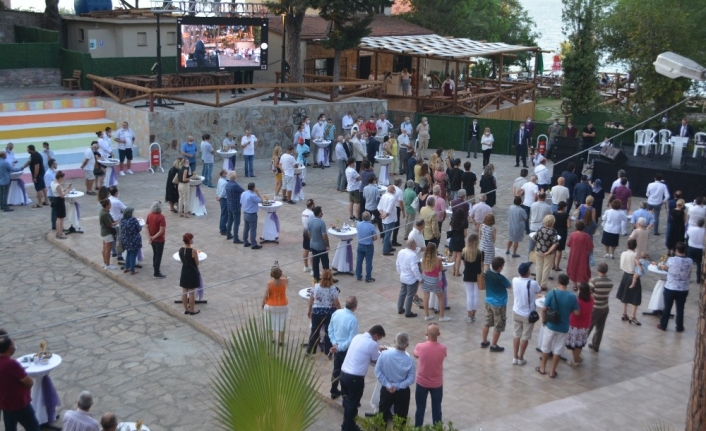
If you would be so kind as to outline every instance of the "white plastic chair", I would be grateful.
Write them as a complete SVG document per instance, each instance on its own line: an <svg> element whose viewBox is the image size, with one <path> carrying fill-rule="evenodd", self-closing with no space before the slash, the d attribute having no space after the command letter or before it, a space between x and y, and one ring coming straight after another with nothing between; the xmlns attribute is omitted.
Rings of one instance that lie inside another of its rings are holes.
<svg viewBox="0 0 706 431"><path fill-rule="evenodd" d="M658 133L659 135L660 153L662 156L665 152L665 147L669 146L670 147L670 151L673 151L673 145L670 140L671 136L671 131L670 131L666 129L661 129Z"/></svg>
<svg viewBox="0 0 706 431"><path fill-rule="evenodd" d="M634 156L637 156L639 150L642 154L641 146L643 148L647 146L646 137L645 132L641 130L637 130L634 134L634 143L635 147L634 152Z"/></svg>
<svg viewBox="0 0 706 431"><path fill-rule="evenodd" d="M695 141L693 156L691 157L697 157L697 154L700 149L702 153L706 153L706 143L702 142L702 137L706 137L706 133L704 132L699 132L694 135L694 143Z"/></svg>
<svg viewBox="0 0 706 431"><path fill-rule="evenodd" d="M649 129L645 129L644 131L645 135L645 141L647 149L647 152L649 155L650 147L654 146L655 148L655 153L656 155L658 142L657 141L657 133L653 130Z"/></svg>

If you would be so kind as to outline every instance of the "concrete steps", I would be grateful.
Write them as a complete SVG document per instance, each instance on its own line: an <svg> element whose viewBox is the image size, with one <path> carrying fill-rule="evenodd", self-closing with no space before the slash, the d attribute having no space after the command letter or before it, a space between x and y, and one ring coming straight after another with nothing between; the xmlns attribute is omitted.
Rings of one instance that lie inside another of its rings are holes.
<svg viewBox="0 0 706 431"><path fill-rule="evenodd" d="M0 126L12 126L19 123L26 124L48 123L71 122L76 121L105 119L106 113L104 109L100 108L70 108L66 109L56 109L0 112Z"/></svg>

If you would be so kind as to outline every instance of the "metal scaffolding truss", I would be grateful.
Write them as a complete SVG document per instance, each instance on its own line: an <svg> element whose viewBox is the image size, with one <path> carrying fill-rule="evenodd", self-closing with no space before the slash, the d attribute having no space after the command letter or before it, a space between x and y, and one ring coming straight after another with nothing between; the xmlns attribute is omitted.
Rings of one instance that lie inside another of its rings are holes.
<svg viewBox="0 0 706 431"><path fill-rule="evenodd" d="M151 0L151 11L157 13L164 14L197 16L216 17L226 17L233 16L242 17L263 18L268 16L268 9L263 3L251 3L225 2L206 0Z"/></svg>

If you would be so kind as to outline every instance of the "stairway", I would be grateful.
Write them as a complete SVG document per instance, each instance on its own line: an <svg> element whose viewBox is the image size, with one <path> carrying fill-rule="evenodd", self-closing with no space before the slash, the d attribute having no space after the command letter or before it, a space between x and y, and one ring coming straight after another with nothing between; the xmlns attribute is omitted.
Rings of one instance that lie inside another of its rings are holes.
<svg viewBox="0 0 706 431"><path fill-rule="evenodd" d="M84 153L92 141L97 139L96 132L109 127L116 131L116 122L106 118L106 111L102 108L97 107L96 99L92 95L65 97L58 95L48 95L45 100L27 100L8 102L0 102L0 148L4 149L7 143L12 142L15 147L14 151L19 165L24 164L30 155L26 151L27 145L33 144L37 150L41 151L43 142L49 142L58 164L58 169L64 171L67 178L84 178L84 173L81 167L84 157ZM147 160L136 156L133 160L132 171L145 171L149 168ZM26 168L22 178L27 184L31 184L30 175ZM117 156L117 143L113 143L116 158Z"/></svg>

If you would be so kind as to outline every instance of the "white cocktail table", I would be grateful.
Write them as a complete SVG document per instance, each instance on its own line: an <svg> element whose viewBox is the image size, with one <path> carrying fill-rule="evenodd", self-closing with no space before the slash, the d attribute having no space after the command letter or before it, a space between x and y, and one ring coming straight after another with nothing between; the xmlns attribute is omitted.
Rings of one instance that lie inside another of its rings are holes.
<svg viewBox="0 0 706 431"><path fill-rule="evenodd" d="M26 185L21 178L22 172L12 172L10 175L11 181L7 201L8 205L29 205L32 201L28 196L26 190Z"/></svg>
<svg viewBox="0 0 706 431"><path fill-rule="evenodd" d="M235 168L235 156L239 153L235 150L223 151L225 150L219 150L215 152L223 158L223 169L227 171L233 171Z"/></svg>
<svg viewBox="0 0 706 431"><path fill-rule="evenodd" d="M260 238L263 243L271 242L279 244L278 239L280 231L280 223L276 211L284 204L280 201L274 201L268 205L258 204L258 209L267 213L265 217L263 232L263 236Z"/></svg>
<svg viewBox="0 0 706 431"><path fill-rule="evenodd" d="M189 212L196 216L202 216L207 214L206 205L206 201L200 186L206 177L200 176L192 176L189 182L190 189L189 192Z"/></svg>
<svg viewBox="0 0 706 431"><path fill-rule="evenodd" d="M351 243L353 239L357 237L357 229L352 227L340 229L329 228L327 232L330 235L339 239L340 241L330 266L336 271L333 275L342 274L353 275L354 268L353 263L353 251Z"/></svg>
<svg viewBox="0 0 706 431"><path fill-rule="evenodd" d="M106 178L105 183L107 187L116 186L118 185L118 176L113 166L119 165L119 159L107 158L98 160L98 162L106 168L105 177Z"/></svg>
<svg viewBox="0 0 706 431"><path fill-rule="evenodd" d="M66 230L71 230L71 227L77 233L83 233L80 226L80 204L76 199L84 196L85 193L80 191L72 191L65 196L66 212Z"/></svg>
<svg viewBox="0 0 706 431"><path fill-rule="evenodd" d="M329 161L329 147L332 141L322 140L314 140L312 141L318 148L316 162L318 166L322 167L322 168L330 166Z"/></svg>
<svg viewBox="0 0 706 431"><path fill-rule="evenodd" d="M34 356L33 354L25 355L19 358L18 361L28 375L36 381L31 390L32 405L39 424L45 424L56 420L56 408L61 405L58 394L49 375L52 370L56 368L62 363L62 359L60 355L53 353L46 363L32 362L29 360Z"/></svg>
<svg viewBox="0 0 706 431"><path fill-rule="evenodd" d="M389 166L391 162L395 159L391 156L379 156L374 159L381 165L380 169L379 178L379 184L386 186L390 184L389 177Z"/></svg>

